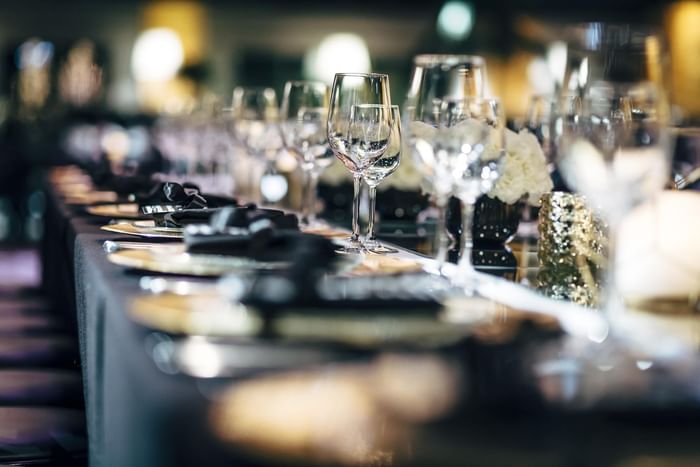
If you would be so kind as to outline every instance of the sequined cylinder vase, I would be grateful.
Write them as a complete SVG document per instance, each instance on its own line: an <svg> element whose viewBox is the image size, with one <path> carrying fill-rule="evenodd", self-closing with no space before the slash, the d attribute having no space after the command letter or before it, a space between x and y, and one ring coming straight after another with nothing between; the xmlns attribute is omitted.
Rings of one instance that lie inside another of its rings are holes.
<svg viewBox="0 0 700 467"><path fill-rule="evenodd" d="M586 306L593 306L597 304L599 281L605 262L606 240L603 227L581 195L563 192L551 192L542 196L539 214L539 237L538 256L540 269L538 275L538 286L543 293L551 298L568 300Z"/></svg>

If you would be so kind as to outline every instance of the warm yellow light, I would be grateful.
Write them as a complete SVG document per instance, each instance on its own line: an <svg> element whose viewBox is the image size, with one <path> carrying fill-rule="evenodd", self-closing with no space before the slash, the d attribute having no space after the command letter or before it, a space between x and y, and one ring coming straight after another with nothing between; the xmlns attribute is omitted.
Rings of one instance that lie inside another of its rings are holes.
<svg viewBox="0 0 700 467"><path fill-rule="evenodd" d="M143 16L143 25L146 29L163 27L173 30L181 40L184 53L184 64L190 64L197 63L201 61L205 53L206 35L207 25L205 8L199 2L185 1L157 1L150 4L145 8Z"/></svg>
<svg viewBox="0 0 700 467"><path fill-rule="evenodd" d="M683 109L688 116L700 116L700 63L697 59L700 53L700 1L687 1L674 4L668 10L666 26L667 26L671 59L671 75L672 99L674 103Z"/></svg>

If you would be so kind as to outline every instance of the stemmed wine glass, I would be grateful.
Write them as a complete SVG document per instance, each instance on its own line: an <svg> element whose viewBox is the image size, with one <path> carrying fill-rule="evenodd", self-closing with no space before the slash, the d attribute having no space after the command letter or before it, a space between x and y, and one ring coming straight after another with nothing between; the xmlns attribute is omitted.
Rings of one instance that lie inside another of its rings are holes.
<svg viewBox="0 0 700 467"><path fill-rule="evenodd" d="M392 105L391 110L393 125L390 138L387 149L381 157L371 166L366 169L362 174L365 182L368 186L369 190L369 215L367 235L363 243L365 249L373 253L378 254L396 253L398 250L386 246L377 241L375 234L376 194L376 187L382 180L392 174L399 167L401 152L401 127L399 106Z"/></svg>
<svg viewBox="0 0 700 467"><path fill-rule="evenodd" d="M317 188L318 179L322 171L332 163L334 156L327 143L328 135L325 127L328 114L328 88L324 83L308 81L288 81L285 86L283 99L280 114L280 128L284 145L297 159L304 174L305 181L302 208L302 223L312 228L316 224Z"/></svg>
<svg viewBox="0 0 700 467"><path fill-rule="evenodd" d="M363 249L360 239L359 216L360 190L364 171L378 160L387 149L392 125L389 80L386 74L374 74L339 73L335 75L330 98L327 128L329 145L335 155L353 175L354 185L352 232L348 245L338 251L346 253L361 253Z"/></svg>
<svg viewBox="0 0 700 467"><path fill-rule="evenodd" d="M624 83L598 82L591 84L587 96L580 99L579 105L574 110L574 118L567 116L558 124L562 129L558 166L570 187L584 195L600 213L609 228L608 265L602 306L610 320L625 308L616 286L615 243L619 226L623 217L636 205L648 199L663 188L668 179L670 164L668 110L657 86L649 82Z"/></svg>
<svg viewBox="0 0 700 467"><path fill-rule="evenodd" d="M500 175L502 159L505 155L505 120L500 103L497 99L468 98L442 101L436 112L438 119L438 126L433 139L429 146L418 143L418 151L427 163L443 165L440 170L448 173L452 180L454 193L462 202L462 231L458 277L453 278L462 285L467 285L474 272L471 258L472 248L472 227L474 208L478 197L490 191Z"/></svg>
<svg viewBox="0 0 700 467"><path fill-rule="evenodd" d="M276 94L273 88L237 87L234 91L231 112L233 123L233 130L235 137L247 150L253 157L249 162L249 180L250 196L255 200L261 199L261 191L253 187L259 182L255 167L255 162L263 162L263 174L273 167L272 162L282 146L282 142L277 125L279 113Z"/></svg>
<svg viewBox="0 0 700 467"><path fill-rule="evenodd" d="M423 130L427 128L413 123L418 122L434 128L438 125L435 111L443 100L471 98L479 98L483 96L486 80L486 66L483 57L468 55L437 55L429 54L415 56L411 80L404 107L403 125L414 160L426 179L431 184L438 215L435 240L436 258L440 265L440 270L447 259L447 254L450 247L450 238L446 226L448 202L453 193L453 186L450 174L443 170L441 165L426 165L413 143L417 140L414 130ZM421 144L428 144L427 139Z"/></svg>

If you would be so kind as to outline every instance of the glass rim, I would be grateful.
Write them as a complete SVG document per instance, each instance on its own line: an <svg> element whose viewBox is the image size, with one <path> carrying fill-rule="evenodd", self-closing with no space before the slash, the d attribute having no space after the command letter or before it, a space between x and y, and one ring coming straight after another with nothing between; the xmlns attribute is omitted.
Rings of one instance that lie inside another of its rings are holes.
<svg viewBox="0 0 700 467"><path fill-rule="evenodd" d="M443 64L452 65L456 65L460 63L470 63L481 66L485 66L486 62L484 58L480 55L460 54L420 54L415 56L413 60L414 64L422 66Z"/></svg>
<svg viewBox="0 0 700 467"><path fill-rule="evenodd" d="M390 75L383 73L367 73L347 72L349 73L343 72L338 72L340 73L335 73L334 78L335 80L339 76L347 76L367 78L384 78L388 79Z"/></svg>

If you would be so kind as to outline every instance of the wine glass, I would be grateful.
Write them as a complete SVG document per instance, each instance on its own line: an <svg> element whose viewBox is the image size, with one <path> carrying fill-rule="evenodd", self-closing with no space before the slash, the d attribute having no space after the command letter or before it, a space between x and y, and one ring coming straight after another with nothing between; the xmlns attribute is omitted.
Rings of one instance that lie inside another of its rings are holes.
<svg viewBox="0 0 700 467"><path fill-rule="evenodd" d="M373 253L378 254L396 253L399 250L382 245L376 238L374 230L375 226L376 202L376 187L382 180L392 174L398 167L400 162L401 148L401 127L399 107L395 105L391 105L391 110L393 125L390 138L387 149L381 157L372 165L363 172L363 178L369 189L369 215L367 235L364 242L364 248Z"/></svg>
<svg viewBox="0 0 700 467"><path fill-rule="evenodd" d="M346 253L361 253L363 249L360 240L359 215L360 192L363 172L381 157L387 148L391 129L391 108L389 82L388 76L384 74L375 74L339 73L335 75L330 98L327 126L329 146L335 155L353 175L354 189L352 217L352 236L348 239L349 244L339 251Z"/></svg>
<svg viewBox="0 0 700 467"><path fill-rule="evenodd" d="M472 227L474 208L478 197L491 191L501 172L501 162L505 155L505 119L500 103L497 99L467 98L468 99L446 100L442 102L438 111L438 128L429 151L422 155L433 164L446 164L441 170L450 174L455 195L462 202L462 232L459 265L459 276L454 279L465 286L474 271L471 258L472 248Z"/></svg>
<svg viewBox="0 0 700 467"><path fill-rule="evenodd" d="M276 93L273 88L243 87L237 87L234 91L231 111L233 122L233 131L236 138L253 158L249 162L249 195L255 200L261 199L261 191L253 187L259 184L255 163L262 163L264 173L273 168L272 162L282 146L282 140L277 126L278 120L278 109Z"/></svg>
<svg viewBox="0 0 700 467"><path fill-rule="evenodd" d="M575 111L575 116L563 119L558 165L568 185L585 196L600 213L609 228L609 238L608 251L609 261L602 306L610 319L625 308L616 288L615 243L620 222L631 209L662 189L668 179L670 164L668 110L657 86L649 82L633 83L596 82L592 84L586 97L582 98Z"/></svg>
<svg viewBox="0 0 700 467"><path fill-rule="evenodd" d="M305 181L302 208L302 223L310 227L316 226L317 187L318 179L322 171L332 163L334 156L327 143L327 134L325 126L328 113L328 88L324 83L308 81L288 81L285 86L283 99L280 114L280 128L284 145L297 159L304 174Z"/></svg>
<svg viewBox="0 0 700 467"><path fill-rule="evenodd" d="M435 111L443 100L483 96L486 82L486 66L483 57L468 55L429 55L415 56L411 80L404 107L403 125L413 158L432 188L434 198L438 213L435 241L436 258L440 265L440 271L446 260L451 241L446 225L448 202L452 193L452 181L449 174L442 169L442 165L426 164L413 144L419 139L413 132L424 130L428 127L437 127ZM428 141L424 139L422 145Z"/></svg>
<svg viewBox="0 0 700 467"><path fill-rule="evenodd" d="M564 73L563 92L585 97L592 83L606 81L631 83L635 82L650 81L662 86L665 64L662 58L662 42L658 34L652 29L624 23L620 24L604 22L592 22L572 26L564 32L570 37Z"/></svg>

